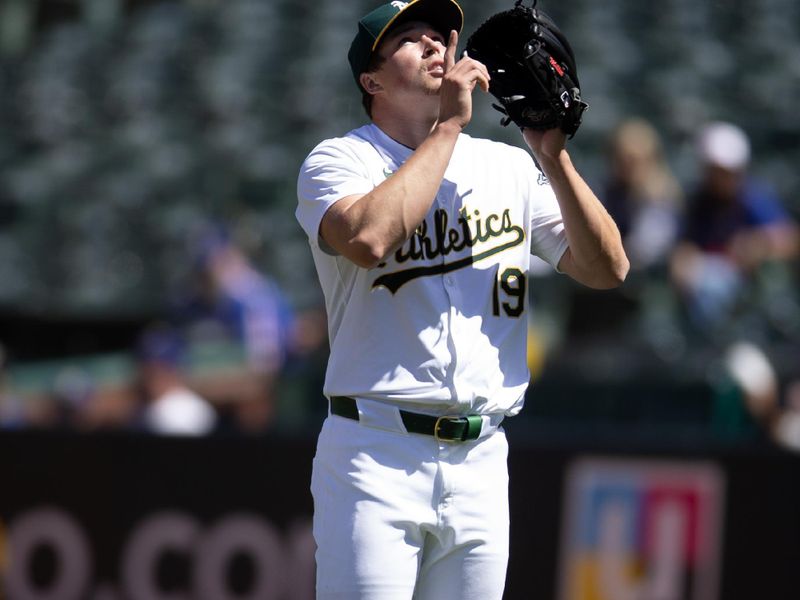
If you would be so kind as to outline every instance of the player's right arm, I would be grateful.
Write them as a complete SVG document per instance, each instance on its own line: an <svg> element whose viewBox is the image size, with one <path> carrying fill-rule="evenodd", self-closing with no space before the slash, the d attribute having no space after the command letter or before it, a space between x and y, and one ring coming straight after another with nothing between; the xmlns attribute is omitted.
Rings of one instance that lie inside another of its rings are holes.
<svg viewBox="0 0 800 600"><path fill-rule="evenodd" d="M328 209L321 222L319 235L333 250L363 268L372 268L397 249L409 238L424 219L430 208L440 185L457 139L458 131L448 126L437 126L427 139L395 173L367 194L352 195L339 200Z"/></svg>
<svg viewBox="0 0 800 600"><path fill-rule="evenodd" d="M328 209L320 224L320 236L332 249L361 267L372 268L381 262L405 242L414 232L428 213L440 186L460 133L471 118L471 94L476 84L488 91L488 74L479 62L469 60L455 61L457 33L452 31L444 57L444 75L440 92L439 119L429 135L397 171L367 194L350 195L339 200Z"/></svg>

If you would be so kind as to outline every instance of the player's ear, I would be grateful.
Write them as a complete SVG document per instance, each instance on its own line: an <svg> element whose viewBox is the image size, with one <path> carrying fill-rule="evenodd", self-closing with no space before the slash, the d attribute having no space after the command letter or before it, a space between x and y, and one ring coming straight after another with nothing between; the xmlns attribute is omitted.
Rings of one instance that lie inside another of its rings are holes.
<svg viewBox="0 0 800 600"><path fill-rule="evenodd" d="M373 73L363 73L359 76L359 80L363 89L367 91L367 93L374 95L383 90L382 86L380 84L375 78Z"/></svg>

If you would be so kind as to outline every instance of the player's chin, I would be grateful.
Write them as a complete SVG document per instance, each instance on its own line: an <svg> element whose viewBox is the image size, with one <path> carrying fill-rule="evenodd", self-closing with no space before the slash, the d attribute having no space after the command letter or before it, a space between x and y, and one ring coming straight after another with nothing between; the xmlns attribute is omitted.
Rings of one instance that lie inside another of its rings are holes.
<svg viewBox="0 0 800 600"><path fill-rule="evenodd" d="M435 90L437 94L442 86L443 80L443 76L433 76L429 74L425 81L425 85L427 89Z"/></svg>

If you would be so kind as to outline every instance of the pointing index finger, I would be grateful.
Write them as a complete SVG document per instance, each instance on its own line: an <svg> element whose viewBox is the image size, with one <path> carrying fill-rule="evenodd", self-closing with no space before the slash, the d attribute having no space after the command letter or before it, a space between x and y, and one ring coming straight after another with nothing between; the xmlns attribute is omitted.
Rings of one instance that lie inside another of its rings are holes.
<svg viewBox="0 0 800 600"><path fill-rule="evenodd" d="M458 34L456 30L451 30L446 50L444 56L444 63L445 72L449 71L455 64L455 56L458 43Z"/></svg>

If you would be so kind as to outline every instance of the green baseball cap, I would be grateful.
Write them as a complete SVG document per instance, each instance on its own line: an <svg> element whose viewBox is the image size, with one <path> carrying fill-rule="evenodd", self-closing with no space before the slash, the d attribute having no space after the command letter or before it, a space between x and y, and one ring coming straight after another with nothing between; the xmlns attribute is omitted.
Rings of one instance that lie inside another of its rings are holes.
<svg viewBox="0 0 800 600"><path fill-rule="evenodd" d="M348 58L356 82L360 88L359 77L366 69L372 56L386 33L399 24L411 21L420 21L428 23L447 39L451 30L461 32L463 25L463 11L455 0L412 0L408 2L396 0L382 5L366 15L358 22L358 31L351 44L348 54Z"/></svg>

